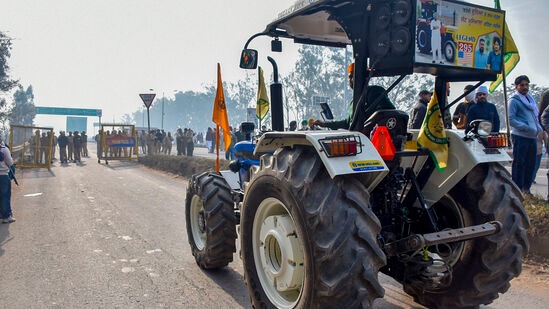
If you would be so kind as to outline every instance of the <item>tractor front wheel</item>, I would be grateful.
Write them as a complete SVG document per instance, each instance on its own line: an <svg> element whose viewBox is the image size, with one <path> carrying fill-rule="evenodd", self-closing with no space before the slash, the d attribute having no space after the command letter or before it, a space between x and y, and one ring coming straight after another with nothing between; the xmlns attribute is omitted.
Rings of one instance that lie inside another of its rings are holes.
<svg viewBox="0 0 549 309"><path fill-rule="evenodd" d="M207 172L192 177L187 190L185 210L188 240L197 264L202 268L207 269L213 269L223 267L227 265L233 260L233 254L236 250L235 243L237 237L236 232L236 219L232 197L230 188L223 177L216 173Z"/></svg>

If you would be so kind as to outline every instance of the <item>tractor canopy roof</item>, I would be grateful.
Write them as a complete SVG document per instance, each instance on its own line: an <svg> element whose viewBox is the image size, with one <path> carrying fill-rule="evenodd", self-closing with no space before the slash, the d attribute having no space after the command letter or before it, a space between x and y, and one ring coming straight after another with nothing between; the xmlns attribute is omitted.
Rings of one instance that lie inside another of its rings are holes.
<svg viewBox="0 0 549 309"><path fill-rule="evenodd" d="M295 43L337 47L353 46L353 53L357 64L365 65L374 72L373 76L383 76L409 74L413 72L428 73L443 77L450 81L494 80L500 72L499 65L497 69L477 66L474 53L479 49L479 41L492 42L498 40L502 43L505 23L503 11L454 0L441 0L436 2L419 0L300 0L287 9L279 13L276 19L268 25L261 34L273 37L293 39ZM441 48L435 53L441 60L431 61L431 40L431 31L441 31ZM441 18L442 26L441 30L431 30L430 24L434 16ZM492 47L484 51L487 57Z"/></svg>

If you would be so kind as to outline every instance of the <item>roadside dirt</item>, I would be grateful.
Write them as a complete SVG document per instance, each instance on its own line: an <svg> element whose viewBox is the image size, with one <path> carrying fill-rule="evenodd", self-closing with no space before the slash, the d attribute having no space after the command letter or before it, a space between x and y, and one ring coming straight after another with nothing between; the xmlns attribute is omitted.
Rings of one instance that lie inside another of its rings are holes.
<svg viewBox="0 0 549 309"><path fill-rule="evenodd" d="M513 279L512 284L516 284L528 287L528 289L532 290L536 293L540 293L544 294L549 293L549 259L544 259L538 258L534 259L528 258L523 261L523 267L521 275L517 278Z"/></svg>

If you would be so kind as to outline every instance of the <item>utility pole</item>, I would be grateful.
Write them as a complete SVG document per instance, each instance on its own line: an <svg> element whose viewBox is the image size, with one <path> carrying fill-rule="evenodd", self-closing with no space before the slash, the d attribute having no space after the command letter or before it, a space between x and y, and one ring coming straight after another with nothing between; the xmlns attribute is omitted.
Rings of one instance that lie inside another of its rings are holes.
<svg viewBox="0 0 549 309"><path fill-rule="evenodd" d="M165 94L163 90L162 105L162 109L161 126L162 131L164 128L164 108Z"/></svg>

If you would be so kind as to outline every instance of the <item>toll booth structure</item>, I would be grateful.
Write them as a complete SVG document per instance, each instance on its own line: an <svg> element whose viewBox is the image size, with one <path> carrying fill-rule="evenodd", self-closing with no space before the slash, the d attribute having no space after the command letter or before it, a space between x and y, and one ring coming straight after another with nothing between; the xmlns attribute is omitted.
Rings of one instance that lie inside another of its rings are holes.
<svg viewBox="0 0 549 309"><path fill-rule="evenodd" d="M10 133L9 144L12 157L15 163L18 167L39 168L44 168L51 169L54 134L53 128L16 125L10 125Z"/></svg>
<svg viewBox="0 0 549 309"><path fill-rule="evenodd" d="M107 165L109 160L130 160L138 158L138 144L135 126L130 124L102 123L99 132L99 139L97 142L97 149L98 162L99 164L103 159Z"/></svg>

